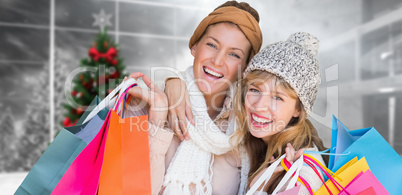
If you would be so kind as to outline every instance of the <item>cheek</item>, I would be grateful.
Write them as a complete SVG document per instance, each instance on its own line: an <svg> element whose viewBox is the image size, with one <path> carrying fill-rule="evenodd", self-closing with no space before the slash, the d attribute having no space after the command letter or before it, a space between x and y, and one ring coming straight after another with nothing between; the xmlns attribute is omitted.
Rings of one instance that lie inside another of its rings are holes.
<svg viewBox="0 0 402 195"><path fill-rule="evenodd" d="M246 95L244 104L246 111L249 111L252 103L251 104L252 101L250 97L251 96Z"/></svg>
<svg viewBox="0 0 402 195"><path fill-rule="evenodd" d="M283 121L282 122L286 123L286 126L292 118L294 113L294 109L293 108L288 106L285 106L281 105L283 106L278 106L277 110L278 110L277 114L278 118L279 118Z"/></svg>
<svg viewBox="0 0 402 195"><path fill-rule="evenodd" d="M194 58L194 63L195 63L199 63L206 59L208 55L208 51L206 50L202 47L198 47L196 52L192 52L195 54L193 54ZM197 64L193 64L195 65Z"/></svg>
<svg viewBox="0 0 402 195"><path fill-rule="evenodd" d="M245 100L245 106L246 110L253 110L254 107L252 106L254 105L257 100L258 102L258 97L257 97L254 95L246 95Z"/></svg>
<svg viewBox="0 0 402 195"><path fill-rule="evenodd" d="M195 63L194 62L193 68L193 72L195 80L198 80L200 78L201 72L199 67L198 69L199 65L198 65Z"/></svg>
<svg viewBox="0 0 402 195"><path fill-rule="evenodd" d="M289 121L282 120L279 120L275 121L275 130L278 132L283 131L281 130L285 129L288 124Z"/></svg>

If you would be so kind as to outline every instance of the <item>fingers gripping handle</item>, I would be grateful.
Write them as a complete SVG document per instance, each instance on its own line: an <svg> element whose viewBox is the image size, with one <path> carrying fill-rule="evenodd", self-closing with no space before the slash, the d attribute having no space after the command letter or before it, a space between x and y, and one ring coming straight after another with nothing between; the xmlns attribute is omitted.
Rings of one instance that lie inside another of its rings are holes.
<svg viewBox="0 0 402 195"><path fill-rule="evenodd" d="M254 194L261 185L262 184L265 182L265 184L270 179L274 172L276 167L277 167L283 158L285 158L286 154L284 154L277 160L270 165L261 176L261 177L257 179L257 180L254 184L246 194L246 195L250 195Z"/></svg>
<svg viewBox="0 0 402 195"><path fill-rule="evenodd" d="M126 90L126 89L130 87L131 85L136 84L136 80L133 78L129 78L128 80L124 81L117 87L94 108L86 118L83 123L85 123L89 121L91 119L101 110L105 108L109 108L113 106L115 103L117 98L121 96ZM115 94L120 93L117 95Z"/></svg>

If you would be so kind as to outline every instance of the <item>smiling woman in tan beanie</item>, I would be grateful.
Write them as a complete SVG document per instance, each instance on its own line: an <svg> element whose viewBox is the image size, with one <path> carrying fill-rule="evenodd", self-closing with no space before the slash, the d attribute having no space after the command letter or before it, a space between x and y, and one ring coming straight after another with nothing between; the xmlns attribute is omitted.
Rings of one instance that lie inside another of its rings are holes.
<svg viewBox="0 0 402 195"><path fill-rule="evenodd" d="M167 113L166 109L149 109L149 116L154 119L149 124L151 132L149 136L151 171L152 194L244 194L247 183L250 164L244 147L236 148L229 141L235 130L232 105L233 87L246 68L249 61L260 49L262 42L262 35L259 25L259 15L249 4L243 2L229 1L216 8L200 22L189 42L190 51L194 58L193 64L182 75L183 80L179 79L170 79L166 84L165 92L166 96L159 94L158 98L151 96L148 102L152 108L157 104L164 105L169 102L169 127L173 128L175 135L171 132L162 129ZM178 100L180 106L174 106ZM186 115L191 119L187 120Z"/></svg>
<svg viewBox="0 0 402 195"><path fill-rule="evenodd" d="M172 106L169 111L169 122L175 133L171 142L163 142L168 149L165 160L167 169L163 183L162 194L243 194L247 183L247 176L249 169L249 162L244 149L236 150L229 142L230 138L234 131L231 102L234 84L245 69L249 61L260 49L262 42L262 35L259 25L259 14L249 4L242 2L228 1L217 8L202 20L194 32L189 42L189 47L194 59L193 65L188 68L183 75L184 81L177 79L170 79L166 85L165 92L169 100L169 105L174 105L178 99L181 106ZM183 99L183 91L185 93L188 106ZM190 117L192 122L187 121L186 115ZM182 88L177 86L186 86Z"/></svg>
<svg viewBox="0 0 402 195"><path fill-rule="evenodd" d="M259 20L260 20L258 12L247 3L246 2L228 1L218 7L206 17L202 20L195 30L189 42L189 48L192 49L192 55L196 57L193 53L194 47L204 36L209 30L218 24L231 24L236 28L236 31L240 30L247 40L250 46L243 51L245 56L245 62L241 62L240 71L243 71L250 60L260 49L262 44L262 33L259 26ZM178 101L182 101L183 98L181 98L183 93L182 89L177 87L185 85L178 79L170 79L166 84L165 92L169 99L169 105L179 105L181 106L176 106L169 110L169 122L175 133L180 139L189 138L187 132L187 128L177 121L186 121L186 116L190 119L192 119L192 115L191 110L184 106L184 101L179 104ZM235 43L237 42L231 39L230 43ZM204 83L208 80L203 80ZM208 70L211 74L211 70ZM207 71L205 74L209 74ZM210 86L205 86L209 88Z"/></svg>

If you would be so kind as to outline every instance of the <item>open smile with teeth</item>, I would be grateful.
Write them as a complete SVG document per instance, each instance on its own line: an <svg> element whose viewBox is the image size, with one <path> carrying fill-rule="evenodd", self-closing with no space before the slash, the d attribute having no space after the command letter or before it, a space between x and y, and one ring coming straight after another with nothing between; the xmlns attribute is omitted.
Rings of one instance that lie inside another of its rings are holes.
<svg viewBox="0 0 402 195"><path fill-rule="evenodd" d="M269 124L273 122L273 120L270 120L262 118L259 117L254 114L251 114L251 116L253 120L253 122L257 123L261 125L265 125Z"/></svg>
<svg viewBox="0 0 402 195"><path fill-rule="evenodd" d="M208 67L203 67L204 71L207 75L212 76L218 78L222 78L223 76L223 75L212 70L207 68Z"/></svg>

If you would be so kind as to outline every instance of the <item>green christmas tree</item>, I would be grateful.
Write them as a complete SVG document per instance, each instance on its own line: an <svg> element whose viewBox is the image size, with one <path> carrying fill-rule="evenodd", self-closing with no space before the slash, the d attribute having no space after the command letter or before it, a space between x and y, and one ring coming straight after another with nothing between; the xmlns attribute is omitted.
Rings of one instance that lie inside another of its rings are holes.
<svg viewBox="0 0 402 195"><path fill-rule="evenodd" d="M67 111L65 118L62 124L66 127L74 125L81 116L85 110L85 106L88 106L97 95L102 98L106 96L123 80L126 75L123 73L125 66L122 59L118 57L117 43L116 45L107 34L106 30L99 33L93 45L89 50L89 58L82 59L79 67L86 68L96 68L96 72L92 71L86 71L81 73L73 79L73 88L70 101L75 102L77 106L73 106L69 104L63 104L63 105Z"/></svg>

